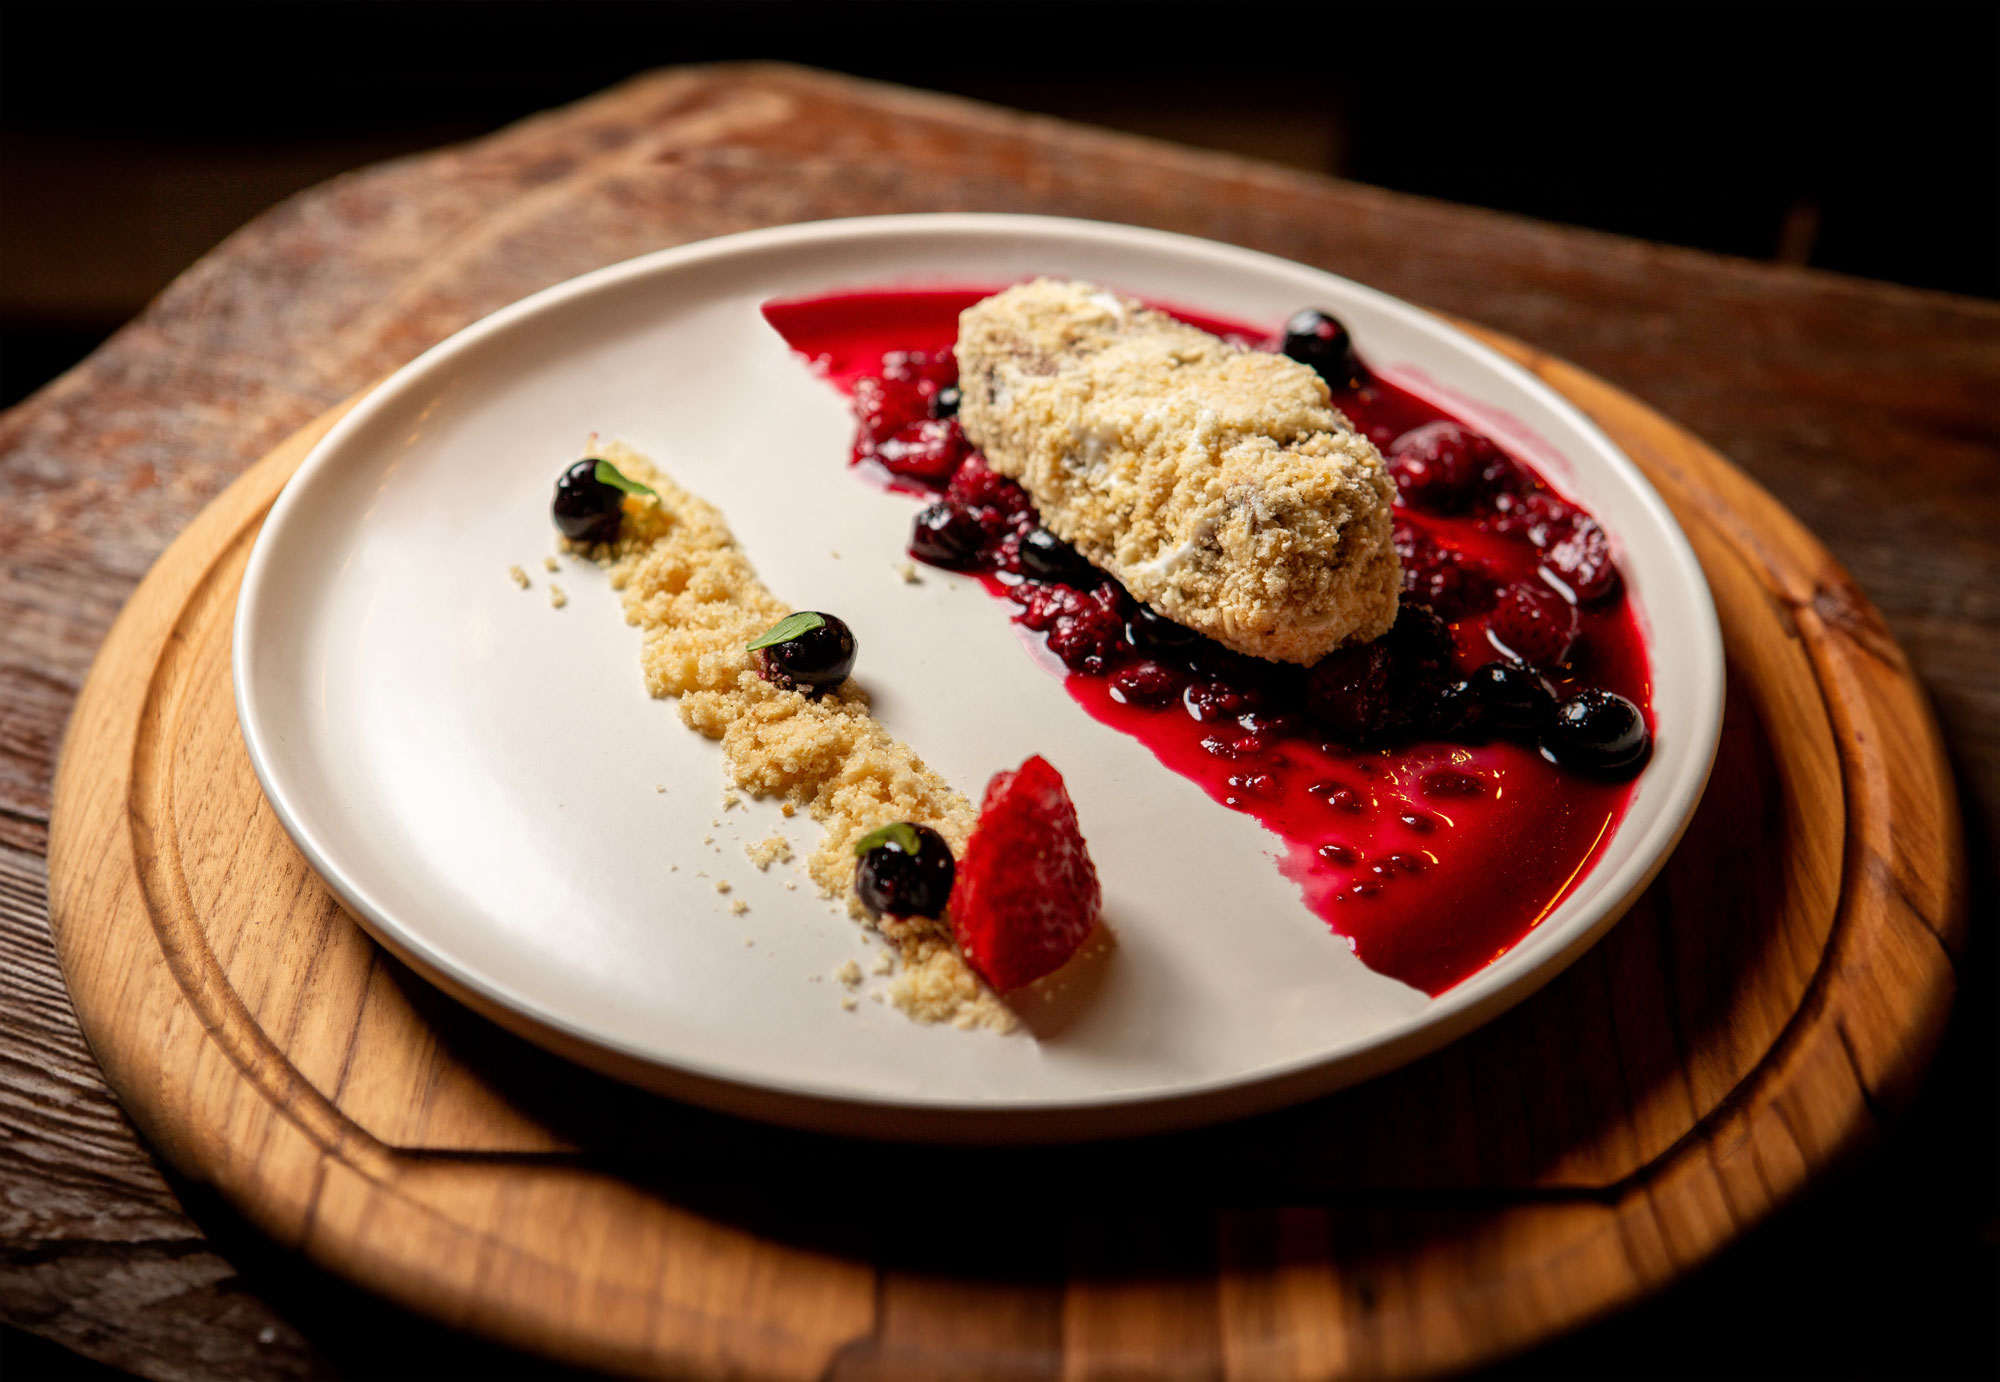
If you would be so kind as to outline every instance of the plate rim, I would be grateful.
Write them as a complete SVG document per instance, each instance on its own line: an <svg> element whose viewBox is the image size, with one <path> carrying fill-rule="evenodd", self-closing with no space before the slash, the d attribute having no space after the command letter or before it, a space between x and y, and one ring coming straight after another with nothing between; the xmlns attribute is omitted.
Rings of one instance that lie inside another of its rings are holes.
<svg viewBox="0 0 2000 1382"><path fill-rule="evenodd" d="M245 568L232 625L231 674L239 730L260 787L288 836L320 879L376 941L457 1000L556 1053L634 1084L733 1114L819 1131L934 1142L1051 1142L1120 1133L1163 1131L1264 1111L1360 1083L1434 1052L1534 994L1602 938L1665 866L1700 801L1719 746L1724 688L1722 639L1711 590L1684 531L1644 472L1583 410L1531 371L1432 311L1315 266L1204 238L1115 223L1007 213L925 213L832 219L749 230L658 250L555 283L490 313L433 345L371 388L306 454L266 514ZM253 686L257 646L251 635L265 578L282 544L265 540L291 522L311 478L338 458L347 441L442 366L544 312L637 278L686 270L713 258L854 238L1006 234L1132 246L1323 276L1432 335L1446 336L1590 439L1653 519L1691 600L1694 646L1675 651L1698 662L1697 703L1690 707L1688 748L1675 758L1659 815L1641 835L1637 852L1609 876L1605 898L1530 968L1495 979L1493 967L1471 976L1398 1024L1306 1056L1188 1085L1054 1098L991 1098L969 1101L891 1093L861 1095L809 1081L750 1079L691 1060L669 1060L543 1012L532 998L425 944L329 856L274 764Z"/></svg>

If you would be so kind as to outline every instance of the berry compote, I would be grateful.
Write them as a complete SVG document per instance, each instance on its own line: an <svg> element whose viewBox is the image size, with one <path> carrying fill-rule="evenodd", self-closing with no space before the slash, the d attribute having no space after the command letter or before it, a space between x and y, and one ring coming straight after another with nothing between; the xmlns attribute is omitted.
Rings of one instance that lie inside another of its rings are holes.
<svg viewBox="0 0 2000 1382"><path fill-rule="evenodd" d="M1095 718L1131 735L1225 806L1250 814L1287 843L1283 867L1316 912L1374 969L1437 995L1510 950L1560 902L1609 839L1628 802L1639 757L1623 754L1616 773L1590 772L1542 745L1570 701L1570 720L1621 696L1649 730L1649 680L1644 647L1602 528L1523 461L1440 408L1374 374L1348 350L1328 378L1335 405L1382 450L1398 489L1395 524L1405 581L1398 627L1378 643L1337 652L1310 670L1240 656L1156 614L1042 528L1032 500L1018 484L988 469L957 427L955 344L958 313L997 289L863 292L766 304L765 317L813 367L852 399L858 426L851 461L890 487L922 498L910 551L933 564L975 575L1062 659L1068 691ZM1283 350L1288 336L1176 311L1179 318L1242 345Z"/></svg>

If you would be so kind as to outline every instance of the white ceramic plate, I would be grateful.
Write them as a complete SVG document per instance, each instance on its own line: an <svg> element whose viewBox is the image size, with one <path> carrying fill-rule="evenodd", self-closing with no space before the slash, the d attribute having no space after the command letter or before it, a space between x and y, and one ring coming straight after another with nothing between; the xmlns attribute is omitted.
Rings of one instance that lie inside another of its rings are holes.
<svg viewBox="0 0 2000 1382"><path fill-rule="evenodd" d="M1227 246L1130 228L1039 218L951 215L837 221L744 234L661 252L548 289L467 329L400 370L322 440L273 507L248 568L237 613L234 672L241 727L262 786L299 848L365 927L418 969L499 1020L575 1058L668 1093L741 1114L827 1130L930 1139L1032 1140L1142 1132L1270 1108L1372 1076L1447 1042L1534 991L1605 931L1657 870L1695 807L1717 742L1723 681L1719 634L1705 582L1682 534L1628 459L1575 409L1524 371L1418 309L1328 274ZM1516 950L1437 1000L1367 970L1309 909L1273 861L1278 841L1085 714L1018 643L1007 605L942 572L908 586L894 575L914 506L849 473L846 401L807 371L759 315L764 300L863 286L1007 281L1039 273L1077 276L1226 317L1274 325L1302 304L1334 310L1377 369L1498 433L1602 516L1652 648L1656 749L1618 833L1574 893ZM872 956L862 931L785 865L760 874L741 848L778 828L805 854L816 827L759 802L724 812L719 750L642 689L637 643L600 571L569 559L551 576L550 483L593 432L630 442L723 511L771 589L797 606L841 611L863 648L859 671L882 721L969 795L1034 751L1058 764L1080 809L1119 944L1100 991L1072 1025L1049 1040L920 1026L872 1000L845 1012L832 970ZM535 584L524 593L506 575L518 563Z"/></svg>

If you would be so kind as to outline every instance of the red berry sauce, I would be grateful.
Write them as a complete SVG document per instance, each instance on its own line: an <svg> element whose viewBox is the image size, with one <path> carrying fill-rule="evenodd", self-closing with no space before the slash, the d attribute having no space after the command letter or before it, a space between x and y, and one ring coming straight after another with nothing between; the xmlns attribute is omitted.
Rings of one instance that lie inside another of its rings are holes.
<svg viewBox="0 0 2000 1382"><path fill-rule="evenodd" d="M852 460L890 487L936 501L919 524L913 554L979 576L989 590L1021 606L1015 620L1040 633L1067 668L1066 689L1093 717L1141 740L1166 766L1198 783L1218 802L1253 816L1287 843L1283 867L1313 908L1375 970L1437 995L1506 953L1561 901L1609 839L1629 800L1633 784L1557 768L1530 743L1452 728L1441 685L1507 657L1533 663L1560 698L1586 687L1605 687L1647 710L1650 688L1644 646L1600 527L1526 464L1427 401L1357 367L1358 384L1335 382L1334 403L1383 450L1398 484L1397 541L1404 560L1406 616L1381 644L1330 656L1315 673L1240 656L1150 614L1102 571L1056 565L1045 539L1027 537L1039 522L1026 492L984 466L953 418L957 314L995 288L856 293L766 304L765 317L814 368L853 399L858 425ZM1179 318L1240 343L1276 348L1269 333L1177 311Z"/></svg>

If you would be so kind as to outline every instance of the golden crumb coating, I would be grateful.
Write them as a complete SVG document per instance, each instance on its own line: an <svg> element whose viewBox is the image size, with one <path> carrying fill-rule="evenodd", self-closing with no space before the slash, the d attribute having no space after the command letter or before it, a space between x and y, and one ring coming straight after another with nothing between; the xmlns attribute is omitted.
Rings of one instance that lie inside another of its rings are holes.
<svg viewBox="0 0 2000 1382"><path fill-rule="evenodd" d="M1394 621L1401 578L1391 532L1392 486L1376 448L1332 406L1326 385L1312 369L1280 355L1245 349L1089 284L1043 279L990 296L961 314L958 342L962 427L994 469L1019 481L1036 501L1045 525L1157 611L1242 653L1308 665L1343 644L1380 637Z"/></svg>
<svg viewBox="0 0 2000 1382"><path fill-rule="evenodd" d="M621 592L627 621L643 631L642 666L651 694L676 698L683 722L724 746L725 768L735 786L804 807L824 830L805 864L826 897L846 897L858 919L867 919L853 895L854 843L886 822L908 821L931 825L960 855L977 817L976 806L870 716L866 695L850 681L817 699L773 686L755 672L745 644L793 611L764 586L717 509L674 484L644 457L617 442L596 451L626 475L653 487L658 498L628 497L619 541L592 553L608 563L612 585ZM903 961L891 993L898 1007L922 1021L1011 1031L1017 1018L965 963L945 920L883 918L875 924ZM750 851L761 868L790 852L778 836Z"/></svg>

